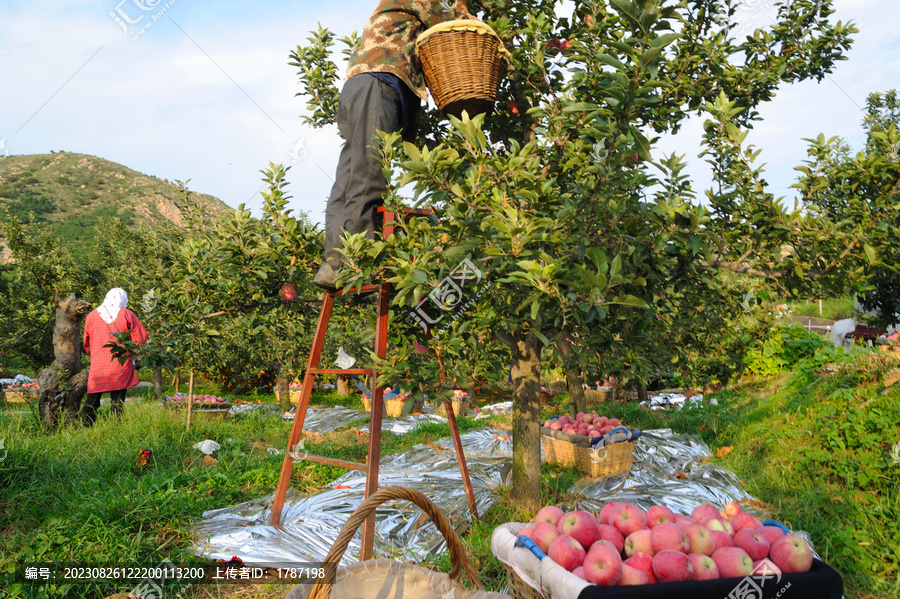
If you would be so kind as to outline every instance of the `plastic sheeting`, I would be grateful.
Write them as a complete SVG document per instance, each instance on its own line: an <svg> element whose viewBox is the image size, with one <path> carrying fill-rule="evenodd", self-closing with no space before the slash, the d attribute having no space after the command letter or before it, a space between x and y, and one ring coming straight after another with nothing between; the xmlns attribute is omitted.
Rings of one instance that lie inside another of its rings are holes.
<svg viewBox="0 0 900 599"><path fill-rule="evenodd" d="M236 555L248 563L289 563L323 561L344 523L365 497L365 472L352 471L333 482L330 489L308 496L292 491L288 492L279 527L268 526L274 494L263 499L204 513L204 520L194 529L198 538L194 550L199 556L227 560ZM385 457L380 464L379 485L402 485L420 490L436 503L458 532L464 531L472 521L456 457L454 452L420 444L404 452ZM375 550L376 557L417 560L429 558L443 551L446 543L431 521L418 508L404 501L385 503L376 513ZM499 442L491 436L505 432L491 429L480 429L461 436L479 513L484 513L495 501L494 490L506 482L511 466L511 442ZM341 563L354 563L359 552L359 533Z"/></svg>
<svg viewBox="0 0 900 599"><path fill-rule="evenodd" d="M316 562L324 560L343 524L364 499L365 472L352 471L333 482L330 488L310 496L291 491L286 499L279 528L268 526L274 494L263 499L204 513L204 519L195 529L198 539L194 550L199 556L227 560L236 555L248 563ZM737 475L702 460L710 455L709 447L697 436L677 434L668 429L645 430L635 449L631 472L603 479L584 479L571 490L586 498L566 508L599 510L610 501L631 502L645 509L657 503L686 515L703 502L723 506L732 500L753 499L742 488ZM404 452L382 458L379 481L381 485L402 485L418 489L434 501L460 533L468 527L471 517L451 439L445 438L429 445L419 444ZM401 501L384 504L376 513L375 556L411 560L429 559L446 548L442 536L418 507ZM493 429L478 429L461 436L480 515L495 502L495 489L506 483L512 464L512 441L504 439L510 432ZM341 561L345 565L355 562L359 551L359 533ZM770 516L744 501L744 509L765 520ZM807 533L794 531L809 541Z"/></svg>
<svg viewBox="0 0 900 599"><path fill-rule="evenodd" d="M697 408L703 406L703 395L696 395L689 397L681 393L662 393L660 394L651 396L647 401L641 402L640 406L647 407L653 410L672 409L681 409L686 406L690 408ZM717 399L709 399L710 405L718 405Z"/></svg>

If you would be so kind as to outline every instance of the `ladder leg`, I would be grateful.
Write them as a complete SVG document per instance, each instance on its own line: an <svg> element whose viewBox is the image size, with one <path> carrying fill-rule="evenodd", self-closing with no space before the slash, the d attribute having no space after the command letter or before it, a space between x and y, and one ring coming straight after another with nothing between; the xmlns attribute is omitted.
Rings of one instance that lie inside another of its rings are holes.
<svg viewBox="0 0 900 599"><path fill-rule="evenodd" d="M452 402L446 401L444 403L451 432L451 435L456 452L458 462L465 490L471 513L473 518L473 522L479 519L474 493L469 474L461 440L453 408Z"/></svg>
<svg viewBox="0 0 900 599"><path fill-rule="evenodd" d="M277 526L280 522L284 502L289 485L293 466L293 459L290 455L292 449L300 440L307 410L315 377L310 371L319 366L319 361L324 342L325 334L333 308L334 296L326 292L320 312L301 392L301 396L297 406L276 492L269 525Z"/></svg>
<svg viewBox="0 0 900 599"><path fill-rule="evenodd" d="M373 385L370 424L370 432L365 495L366 499L374 493L378 487L382 427L383 393L383 382L376 372ZM389 315L389 306L390 284L384 283L379 287L375 342L375 355L383 360L386 356L387 335ZM374 545L375 514L374 510L367 520L363 524L362 531L361 562L372 558Z"/></svg>

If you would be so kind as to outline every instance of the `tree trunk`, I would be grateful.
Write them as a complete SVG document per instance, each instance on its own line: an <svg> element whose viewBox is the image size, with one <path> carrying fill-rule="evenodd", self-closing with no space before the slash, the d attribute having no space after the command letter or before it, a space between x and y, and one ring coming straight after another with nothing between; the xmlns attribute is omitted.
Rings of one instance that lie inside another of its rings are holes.
<svg viewBox="0 0 900 599"><path fill-rule="evenodd" d="M573 418L580 412L586 411L586 403L580 368L576 365L571 365L574 358L574 353L569 342L564 334L560 333L557 337L557 347L563 360L566 376L567 385L570 398L569 408L570 414Z"/></svg>
<svg viewBox="0 0 900 599"><path fill-rule="evenodd" d="M351 377L348 375L342 375L338 374L336 381L336 391L339 396L346 396L351 395Z"/></svg>
<svg viewBox="0 0 900 599"><path fill-rule="evenodd" d="M162 368L154 368L152 380L154 388L155 393L157 400L161 400L163 397L163 381Z"/></svg>
<svg viewBox="0 0 900 599"><path fill-rule="evenodd" d="M280 367L276 376L276 387L277 395L281 409L284 411L288 411L291 407L290 394L290 382L288 369L282 366Z"/></svg>
<svg viewBox="0 0 900 599"><path fill-rule="evenodd" d="M640 383L637 386L638 402L644 402L648 401L648 393L646 384Z"/></svg>
<svg viewBox="0 0 900 599"><path fill-rule="evenodd" d="M38 402L40 416L48 426L54 427L58 425L61 412L64 410L68 417L75 417L87 388L87 370L80 372L80 359L82 346L81 323L84 317L92 308L91 304L77 299L73 292L64 302L57 301L56 318L53 333L53 343L55 359L52 365L39 373L40 396Z"/></svg>
<svg viewBox="0 0 900 599"><path fill-rule="evenodd" d="M535 512L540 508L541 488L540 400L540 362L541 342L532 332L514 337L506 334L500 335L512 351L513 410L513 465L509 496L516 505L527 511Z"/></svg>

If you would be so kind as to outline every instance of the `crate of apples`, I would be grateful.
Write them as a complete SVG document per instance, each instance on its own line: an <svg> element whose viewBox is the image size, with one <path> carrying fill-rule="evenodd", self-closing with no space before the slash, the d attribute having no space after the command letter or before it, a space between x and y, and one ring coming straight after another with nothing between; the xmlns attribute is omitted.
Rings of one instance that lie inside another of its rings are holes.
<svg viewBox="0 0 900 599"><path fill-rule="evenodd" d="M766 526L756 517L742 510L740 504L732 501L722 510L710 504L699 505L689 516L677 514L667 507L656 505L645 511L630 503L607 503L598 515L585 511L566 512L555 506L546 506L538 512L533 523L520 530L518 534L527 536L552 560L576 576L592 584L604 586L621 586L748 577L763 566L782 574L809 572L813 564L813 555L810 547L801 537L785 533L779 526Z"/></svg>

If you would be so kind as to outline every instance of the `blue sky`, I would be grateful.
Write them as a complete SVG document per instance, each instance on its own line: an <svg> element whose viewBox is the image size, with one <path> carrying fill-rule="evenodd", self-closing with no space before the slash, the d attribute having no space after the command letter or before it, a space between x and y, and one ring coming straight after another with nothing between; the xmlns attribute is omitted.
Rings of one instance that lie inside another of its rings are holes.
<svg viewBox="0 0 900 599"><path fill-rule="evenodd" d="M313 130L303 126L299 117L305 109L294 68L287 64L289 52L320 22L342 36L361 29L376 0L359 0L336 3L279 0L198 2L190 0L5 0L0 6L0 136L10 154L33 154L61 150L97 155L159 178L189 180L191 189L218 196L231 206L259 207L260 171L271 162L290 164L292 208L307 211L314 222L321 222L341 145L334 129ZM764 149L760 161L768 163L766 176L776 194L792 197L793 168L806 158L804 137L841 135L856 148L861 147L861 109L868 93L900 86L900 40L896 33L900 4L893 0L837 0L837 19L855 21L860 30L850 56L828 80L784 88L774 102L761 109L764 119L750 135L750 142ZM702 187L708 176L706 166L696 157L702 122L694 118L679 135L661 140L658 151L686 153L691 173ZM769 0L745 0L755 18L765 19ZM132 39L156 14L158 18L136 40Z"/></svg>

